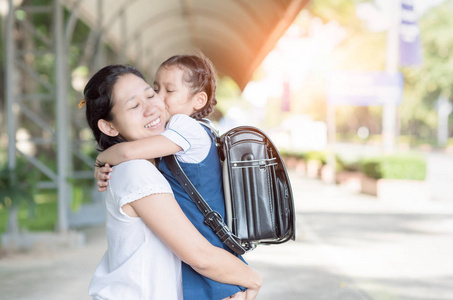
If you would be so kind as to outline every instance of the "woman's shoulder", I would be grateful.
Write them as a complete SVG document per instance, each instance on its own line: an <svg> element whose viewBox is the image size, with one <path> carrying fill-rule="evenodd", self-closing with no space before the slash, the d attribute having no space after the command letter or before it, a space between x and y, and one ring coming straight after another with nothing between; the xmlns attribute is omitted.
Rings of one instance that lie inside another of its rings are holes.
<svg viewBox="0 0 453 300"><path fill-rule="evenodd" d="M143 159L136 159L134 160L126 161L119 164L113 167L114 170L118 170L121 172L131 172L135 173L144 171L147 172L151 171L155 171L159 172L156 167L153 163L147 160Z"/></svg>
<svg viewBox="0 0 453 300"><path fill-rule="evenodd" d="M141 159L139 160L132 160L117 165L113 167L113 172L109 175L111 176L109 184L110 193L118 202L121 206L128 202L136 200L148 195L159 193L173 193L168 182L156 167L151 162Z"/></svg>
<svg viewBox="0 0 453 300"><path fill-rule="evenodd" d="M113 167L113 171L111 174L110 185L115 186L126 186L124 185L132 186L130 185L138 186L148 184L167 184L166 180L154 164L147 160L141 159L137 159L124 162Z"/></svg>

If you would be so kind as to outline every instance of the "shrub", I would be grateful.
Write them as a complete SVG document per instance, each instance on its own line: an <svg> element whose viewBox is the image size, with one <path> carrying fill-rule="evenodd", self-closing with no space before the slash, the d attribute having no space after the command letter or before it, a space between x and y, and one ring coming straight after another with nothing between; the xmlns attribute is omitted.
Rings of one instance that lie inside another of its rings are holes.
<svg viewBox="0 0 453 300"><path fill-rule="evenodd" d="M307 151L305 155L307 161L313 160L317 160L321 162L322 164L326 164L326 156L327 156L325 152L321 151Z"/></svg>
<svg viewBox="0 0 453 300"><path fill-rule="evenodd" d="M23 204L34 205L34 196L37 190L36 185L39 177L39 173L34 166L30 165L24 158L18 156L16 160L16 167L11 171L5 162L1 167L0 165L0 204L7 207L12 206L18 207Z"/></svg>
<svg viewBox="0 0 453 300"><path fill-rule="evenodd" d="M356 159L347 159L337 154L336 159L336 171L339 172L343 171L350 172L357 172L361 170L360 160Z"/></svg>
<svg viewBox="0 0 453 300"><path fill-rule="evenodd" d="M361 170L366 176L377 179L383 178L388 179L399 179L420 180L424 180L426 176L426 161L421 155L405 155L399 154L397 155L385 155L383 156L366 158L361 161Z"/></svg>
<svg viewBox="0 0 453 300"><path fill-rule="evenodd" d="M290 150L284 149L279 149L279 152L282 157L289 158L305 159L305 153L304 153L301 151Z"/></svg>

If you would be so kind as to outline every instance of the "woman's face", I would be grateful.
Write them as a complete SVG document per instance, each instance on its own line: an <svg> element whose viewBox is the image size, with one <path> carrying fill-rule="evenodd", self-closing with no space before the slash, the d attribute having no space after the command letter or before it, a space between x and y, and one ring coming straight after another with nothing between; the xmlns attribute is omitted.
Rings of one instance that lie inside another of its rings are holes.
<svg viewBox="0 0 453 300"><path fill-rule="evenodd" d="M154 83L154 90L163 98L166 108L170 115L180 114L191 115L196 110L194 109L195 103L195 98L190 91L183 79L184 74L184 70L175 65L160 67L157 72Z"/></svg>
<svg viewBox="0 0 453 300"><path fill-rule="evenodd" d="M112 110L114 117L113 121L110 122L113 127L124 140L131 141L159 134L164 131L165 125L169 119L169 115L165 108L162 98L154 91L152 87L141 78L132 74L127 74L119 77L112 91L112 96L114 103Z"/></svg>

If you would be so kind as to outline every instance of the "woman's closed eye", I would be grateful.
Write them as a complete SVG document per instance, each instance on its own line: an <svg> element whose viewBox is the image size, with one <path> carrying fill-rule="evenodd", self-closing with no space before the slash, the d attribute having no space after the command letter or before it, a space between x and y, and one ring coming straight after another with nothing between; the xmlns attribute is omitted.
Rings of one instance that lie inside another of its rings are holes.
<svg viewBox="0 0 453 300"><path fill-rule="evenodd" d="M130 110L138 108L140 106L140 102L138 101L133 102L131 101L126 108L128 110Z"/></svg>

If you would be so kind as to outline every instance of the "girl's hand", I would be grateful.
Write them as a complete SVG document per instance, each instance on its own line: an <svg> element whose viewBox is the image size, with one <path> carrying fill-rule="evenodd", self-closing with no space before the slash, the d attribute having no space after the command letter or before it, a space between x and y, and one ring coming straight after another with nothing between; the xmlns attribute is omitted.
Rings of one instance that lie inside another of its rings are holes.
<svg viewBox="0 0 453 300"><path fill-rule="evenodd" d="M98 191L101 192L107 191L106 190L109 183L108 181L110 177L109 173L113 171L113 167L112 169L109 164L106 164L102 167L95 167L95 171L94 176L97 181Z"/></svg>

